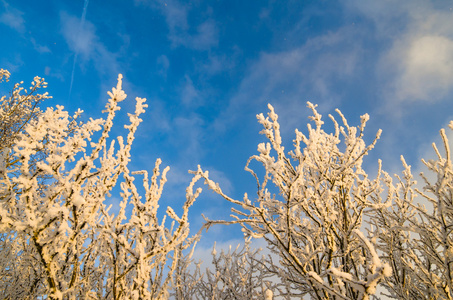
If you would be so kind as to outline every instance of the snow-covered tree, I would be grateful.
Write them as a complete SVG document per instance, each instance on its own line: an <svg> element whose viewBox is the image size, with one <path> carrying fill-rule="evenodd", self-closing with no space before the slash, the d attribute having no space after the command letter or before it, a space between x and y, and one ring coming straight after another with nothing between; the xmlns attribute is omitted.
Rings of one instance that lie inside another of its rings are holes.
<svg viewBox="0 0 453 300"><path fill-rule="evenodd" d="M443 156L437 147L433 142L433 147L437 156L436 160L422 161L427 168L434 176L421 175L424 182L423 189L418 189L410 168L402 158L404 169L402 178L398 177L398 183L388 191L388 195L392 200L392 206L375 211L370 219L375 226L374 235L378 242L378 248L393 268L393 273L384 283L388 296L397 299L453 299L453 172L449 142L445 130L443 128L440 132L445 153ZM448 126L453 130L453 122Z"/></svg>
<svg viewBox="0 0 453 300"><path fill-rule="evenodd" d="M254 155L249 159L246 168L256 179L258 190L256 200L250 199L247 193L242 200L236 200L223 193L219 185L210 180L208 172L200 168L194 173L203 177L210 188L234 205L232 209L234 221L207 221L206 227L218 223L240 223L246 235L256 238L264 238L272 252L280 257L280 261L269 269L278 276L290 294L300 297L307 295L314 299L367 299L375 293L378 284L391 274L392 268L378 254L374 240L362 233L362 226L366 226L365 213L370 210L374 210L389 206L392 199L381 201L382 183L385 177L379 166L379 171L376 179L371 179L362 168L363 158L374 146L380 135L379 131L373 142L367 146L363 138L368 115L362 116L359 127L350 126L340 111L337 111L342 121L340 126L333 116L329 116L335 127L334 133L327 133L322 129L323 122L314 105L307 103L313 112L312 120L316 126L308 125L308 137L297 130L293 148L288 157L282 144L278 117L271 105L267 119L261 114L256 117L264 128L262 132L270 142L258 144L259 155ZM260 162L264 167L264 175L262 179L249 167L252 160Z"/></svg>
<svg viewBox="0 0 453 300"><path fill-rule="evenodd" d="M233 250L231 246L228 251L222 249L219 254L214 244L212 252L212 266L201 271L201 261L196 264L187 264L178 273L180 280L185 285L179 285L182 289L174 293L175 299L195 299L230 300L234 299L238 300L263 299L267 294L266 299L272 299L272 290L276 289L275 277L272 273L268 271L268 267L265 263L264 257L261 253L261 249L252 249L250 239L246 239L243 246L239 245Z"/></svg>
<svg viewBox="0 0 453 300"><path fill-rule="evenodd" d="M19 130L12 131L17 136L3 149L0 164L0 238L2 242L0 250L0 283L1 297L11 299L35 299L42 296L51 299L164 299L168 297L171 280L178 258L170 255L177 249L185 249L195 240L189 236L188 210L201 191L192 187L199 177L195 176L186 193L186 200L180 217L169 206L166 213L173 221L167 226L165 218L158 220L157 211L169 168L160 171L161 160L157 159L151 179L146 171L131 172L128 167L131 148L141 115L146 107L145 99L137 98L135 113L129 114L129 124L124 126L128 131L127 136L109 140L115 115L120 108L118 104L127 97L122 88L122 78L120 74L117 86L108 93L110 97L105 109L106 119L90 119L85 122L79 121L82 111L77 111L72 117L59 105L36 115L29 111L30 117ZM120 209L118 214L112 213L106 205L106 200L116 185L120 185ZM139 175L143 178L144 195L140 195L134 182ZM35 78L35 87L45 82L39 78ZM37 153L45 153L43 159L35 160ZM23 106L28 106L26 101L14 100Z"/></svg>

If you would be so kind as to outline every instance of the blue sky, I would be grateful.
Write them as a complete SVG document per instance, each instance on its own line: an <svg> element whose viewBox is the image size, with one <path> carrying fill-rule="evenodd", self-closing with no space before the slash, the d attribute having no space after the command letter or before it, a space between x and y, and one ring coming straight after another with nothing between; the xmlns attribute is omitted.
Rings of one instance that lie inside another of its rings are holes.
<svg viewBox="0 0 453 300"><path fill-rule="evenodd" d="M387 0L380 1L352 0L328 1L215 0L181 1L174 0L88 1L14 1L0 0L0 68L7 68L12 74L11 81L30 82L35 75L44 76L49 84L48 92L54 97L46 105L63 105L71 112L81 107L88 116L99 117L107 98L106 91L115 85L118 72L124 75L124 88L130 99L123 111L132 110L135 96L145 97L149 106L136 141L132 168L151 170L157 157L171 167L163 205L179 206L190 177L186 172L200 164L234 197L241 198L244 192L254 194L254 180L243 169L248 157L256 153L256 145L263 141L255 115L267 111L267 103L272 103L280 117L283 136L290 147L295 127L305 131L309 113L305 101L316 102L325 118L338 107L352 124L358 125L361 114L369 113L371 117L365 138L370 142L379 128L383 130L382 138L366 161L370 171L374 170L378 158L383 159L385 169L393 173L401 170L399 158L402 153L415 170L420 169L420 158L429 155L431 142L438 141L438 131L453 119L453 3L449 1ZM212 218L228 216L229 205L207 190L192 210L194 226L199 226L201 212ZM212 235L220 241L240 235L239 230L221 227L213 230Z"/></svg>

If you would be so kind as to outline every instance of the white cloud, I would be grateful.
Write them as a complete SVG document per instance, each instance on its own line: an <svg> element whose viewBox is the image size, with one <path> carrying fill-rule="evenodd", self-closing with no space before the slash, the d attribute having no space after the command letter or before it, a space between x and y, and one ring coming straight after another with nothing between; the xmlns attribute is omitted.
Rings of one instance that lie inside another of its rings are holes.
<svg viewBox="0 0 453 300"><path fill-rule="evenodd" d="M382 90L385 98L390 100L389 105L411 101L418 101L430 103L442 100L453 90L453 20L450 6L447 2L437 3L416 0L412 1L387 0L383 1L370 1L349 0L345 1L348 9L372 21L376 29L372 34L381 45L391 45L387 49L380 53L381 57L378 73L383 83ZM395 113L395 107L391 110Z"/></svg>
<svg viewBox="0 0 453 300"><path fill-rule="evenodd" d="M60 14L61 32L70 50L73 54L78 56L77 64L82 67L87 63L93 63L94 66L99 73L108 76L103 90L110 90L112 82L116 82L117 73L121 73L121 68L118 61L119 53L123 52L123 47L127 47L128 43L128 36L118 34L118 39L121 39L122 44L119 49L115 52L110 51L102 42L96 33L96 28L93 23L92 23L87 20L82 24L79 18L63 12Z"/></svg>
<svg viewBox="0 0 453 300"><path fill-rule="evenodd" d="M0 23L2 23L19 32L19 33L23 33L25 30L25 22L22 16L24 14L21 11L11 7L6 3L4 1L5 11L5 12L0 15Z"/></svg>
<svg viewBox="0 0 453 300"><path fill-rule="evenodd" d="M417 101L432 102L444 99L453 89L453 21L450 11L443 11L424 4L422 9L415 5L406 7L406 12L409 16L404 30L393 37L393 45L387 54L383 56L383 76L389 73L393 75L390 97L400 101Z"/></svg>
<svg viewBox="0 0 453 300"><path fill-rule="evenodd" d="M395 86L397 98L403 100L415 100L434 101L440 99L453 89L453 41L445 36L427 35L414 38L403 46L399 43L393 51L397 51L396 55L400 60L400 73Z"/></svg>
<svg viewBox="0 0 453 300"><path fill-rule="evenodd" d="M100 43L95 31L96 31L95 27L91 22L85 21L82 27L79 18L69 15L66 13L61 13L60 18L62 26L61 31L69 47L72 52L77 53L81 55L83 59L88 60L92 59L95 54L95 51L102 47L103 47Z"/></svg>

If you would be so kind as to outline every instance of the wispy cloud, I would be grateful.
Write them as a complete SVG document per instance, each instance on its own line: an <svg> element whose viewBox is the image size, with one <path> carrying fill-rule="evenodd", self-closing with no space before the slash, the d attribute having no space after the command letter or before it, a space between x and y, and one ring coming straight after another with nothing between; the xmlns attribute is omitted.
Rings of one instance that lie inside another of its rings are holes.
<svg viewBox="0 0 453 300"><path fill-rule="evenodd" d="M46 46L45 46L38 44L34 38L30 38L30 42L31 42L34 48L38 53L42 54L47 53L51 53L51 50Z"/></svg>
<svg viewBox="0 0 453 300"><path fill-rule="evenodd" d="M285 128L291 128L291 132L295 127L295 123L299 122L301 112L306 111L306 101L323 104L321 110L330 111L333 107L337 107L341 99L341 90L339 84L354 75L361 52L360 44L351 45L352 33L350 28L327 34L309 40L304 44L289 50L271 53L263 52L255 63L251 64L246 75L242 81L236 95L231 99L229 108L219 119L217 126L221 129L225 123L230 123L236 117L239 112L253 108L261 107L265 109L267 103L271 103L285 119Z"/></svg>
<svg viewBox="0 0 453 300"><path fill-rule="evenodd" d="M192 24L187 20L191 9L189 5L175 0L171 0L163 2L159 2L154 0L135 0L136 5L146 5L154 9L158 9L165 17L168 28L169 29L168 38L171 42L173 47L178 47L182 46L190 49L203 51L211 48L217 46L219 37L218 36L218 29L216 23L213 19L208 17L200 23L196 24Z"/></svg>
<svg viewBox="0 0 453 300"><path fill-rule="evenodd" d="M192 108L200 106L203 102L203 99L200 94L200 91L195 87L193 82L191 78L187 75L184 78L184 83L182 84L181 93L181 100L184 105L192 107Z"/></svg>
<svg viewBox="0 0 453 300"><path fill-rule="evenodd" d="M101 49L105 47L99 42L99 38L96 34L96 29L94 25L90 22L86 21L83 27L80 24L80 19L74 16L70 15L63 11L60 15L61 26L61 31L67 43L69 48L72 52L77 53L81 56L82 60L90 60L94 58Z"/></svg>
<svg viewBox="0 0 453 300"><path fill-rule="evenodd" d="M4 1L2 1L4 8L5 11L0 15L0 23L2 23L19 32L19 33L23 33L25 30L25 21L23 17L23 12L17 9L12 7L7 3Z"/></svg>
<svg viewBox="0 0 453 300"><path fill-rule="evenodd" d="M217 46L218 42L218 31L214 20L209 19L197 26L195 34L190 34L187 32L180 34L172 34L170 37L175 45L182 45L192 49L201 50L208 50L213 47Z"/></svg>
<svg viewBox="0 0 453 300"><path fill-rule="evenodd" d="M84 26L80 26L80 19L77 17L64 12L60 13L61 32L71 52L78 57L75 64L71 69L79 67L83 67L88 63L92 63L99 74L103 75L103 77L107 76L107 80L102 88L106 90L110 89L111 82L115 82L116 76L122 71L118 60L119 54L117 54L123 50L120 48L115 52L110 51L104 44L96 33L96 28L94 24L87 20L84 22ZM127 44L127 36L123 43Z"/></svg>

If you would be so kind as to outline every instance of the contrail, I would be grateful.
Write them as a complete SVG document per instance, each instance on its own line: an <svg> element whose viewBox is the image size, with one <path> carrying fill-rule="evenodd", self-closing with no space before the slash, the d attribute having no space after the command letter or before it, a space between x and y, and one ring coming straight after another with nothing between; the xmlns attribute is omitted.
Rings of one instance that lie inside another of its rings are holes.
<svg viewBox="0 0 453 300"><path fill-rule="evenodd" d="M70 86L68 100L70 100L73 85L75 68L78 54L79 51L77 46L76 45L75 51L71 76ZM80 36L80 31L83 29L86 17L86 13L89 1L90 0L85 0L81 19L80 28L79 33L78 31L78 36L77 41Z"/></svg>

